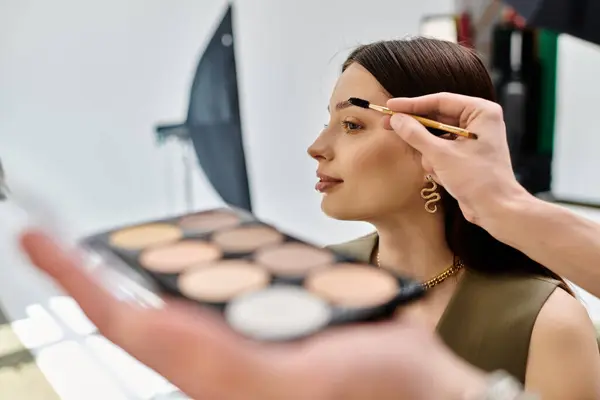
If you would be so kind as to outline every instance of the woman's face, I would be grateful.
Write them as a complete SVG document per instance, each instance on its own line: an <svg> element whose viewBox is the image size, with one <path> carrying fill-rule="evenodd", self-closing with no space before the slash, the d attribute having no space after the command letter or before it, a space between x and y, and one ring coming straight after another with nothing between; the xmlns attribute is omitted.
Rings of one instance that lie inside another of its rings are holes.
<svg viewBox="0 0 600 400"><path fill-rule="evenodd" d="M354 63L346 69L339 79L332 94L329 106L330 118L329 123L307 151L318 163L317 173L320 179L316 189L323 193L322 210L330 217L343 220L373 221L387 215L408 212L420 207L422 213L423 201L419 196L425 181L425 173L421 165L420 155L410 148L397 134L384 128L383 123L384 115L376 111L348 105L347 100L351 97L357 97L378 105L385 105L390 96L378 82L364 67Z"/></svg>

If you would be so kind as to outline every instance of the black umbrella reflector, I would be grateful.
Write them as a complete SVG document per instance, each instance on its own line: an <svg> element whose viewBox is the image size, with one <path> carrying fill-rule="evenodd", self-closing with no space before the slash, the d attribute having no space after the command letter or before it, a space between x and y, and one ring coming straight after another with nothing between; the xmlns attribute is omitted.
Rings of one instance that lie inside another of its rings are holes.
<svg viewBox="0 0 600 400"><path fill-rule="evenodd" d="M189 137L193 144L200 164L206 176L217 192L227 204L251 211L251 203L242 134L234 44L234 35L232 25L232 6L230 5L207 46L198 64L191 90L189 108L186 122L179 125L161 126L156 129L161 136Z"/></svg>

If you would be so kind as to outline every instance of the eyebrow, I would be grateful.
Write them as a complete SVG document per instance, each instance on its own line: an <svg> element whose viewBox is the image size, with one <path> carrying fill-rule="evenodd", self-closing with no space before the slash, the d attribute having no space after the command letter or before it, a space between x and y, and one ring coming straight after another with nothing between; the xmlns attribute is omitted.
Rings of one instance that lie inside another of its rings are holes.
<svg viewBox="0 0 600 400"><path fill-rule="evenodd" d="M340 110L353 106L350 102L346 100L346 101L339 102L336 104L335 109L339 111ZM330 111L330 107L328 105L327 109L329 113Z"/></svg>

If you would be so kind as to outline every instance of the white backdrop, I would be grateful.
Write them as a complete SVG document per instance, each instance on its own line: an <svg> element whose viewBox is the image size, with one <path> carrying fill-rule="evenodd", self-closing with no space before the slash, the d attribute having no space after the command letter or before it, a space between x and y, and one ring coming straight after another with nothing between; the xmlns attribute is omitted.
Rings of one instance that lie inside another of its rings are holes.
<svg viewBox="0 0 600 400"><path fill-rule="evenodd" d="M73 0L0 0L0 152L9 176L32 185L73 221L75 232L88 231L143 218L158 217L184 209L182 175L177 146L156 148L152 127L158 122L182 122L186 115L189 89L197 61L226 4L225 0L108 0L90 3ZM318 195L314 192L315 164L304 152L326 122L326 105L341 62L350 49L360 43L417 33L422 14L451 12L453 0L424 0L419 2L391 0L368 2L356 0L306 0L299 2L275 0L246 0L236 2L235 27L243 120L253 198L257 214L293 232L322 243L339 241L366 232L367 226L331 221L320 212ZM197 206L204 209L221 203L198 169L195 179Z"/></svg>
<svg viewBox="0 0 600 400"><path fill-rule="evenodd" d="M172 1L144 0L85 2L74 0L0 0L0 156L4 161L9 180L35 187L48 202L72 220L74 233L134 220L161 216L183 208L180 164L176 145L165 149L156 147L153 130L158 121L181 121L187 110L187 94L199 54L209 36L223 7L222 0L178 0L176 7ZM205 188L205 202L211 198L210 188Z"/></svg>
<svg viewBox="0 0 600 400"><path fill-rule="evenodd" d="M553 178L552 191L558 198L600 204L600 130L597 120L600 103L600 46L588 43L567 35L562 35L559 40L557 91L557 113L553 165Z"/></svg>

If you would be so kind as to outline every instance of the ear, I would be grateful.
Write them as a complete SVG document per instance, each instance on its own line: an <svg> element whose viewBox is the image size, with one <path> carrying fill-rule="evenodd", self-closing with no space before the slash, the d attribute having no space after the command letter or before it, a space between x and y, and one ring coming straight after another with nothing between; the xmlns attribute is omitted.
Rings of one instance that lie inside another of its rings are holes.
<svg viewBox="0 0 600 400"><path fill-rule="evenodd" d="M433 183L437 186L442 186L440 182L438 177L436 176L434 172L430 172L426 170L426 172L424 176L424 181L426 184L429 183Z"/></svg>

